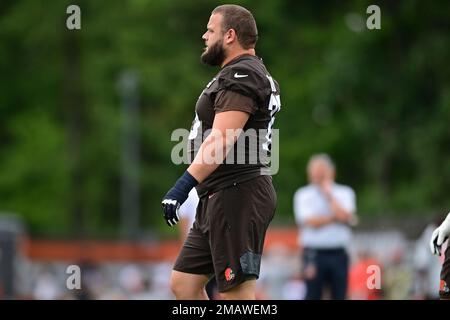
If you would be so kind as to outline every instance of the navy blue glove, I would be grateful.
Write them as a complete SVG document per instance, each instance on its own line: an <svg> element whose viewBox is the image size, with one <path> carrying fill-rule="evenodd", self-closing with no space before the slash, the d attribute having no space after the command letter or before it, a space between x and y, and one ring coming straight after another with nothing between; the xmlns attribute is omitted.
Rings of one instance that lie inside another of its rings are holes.
<svg viewBox="0 0 450 320"><path fill-rule="evenodd" d="M186 172L180 177L172 188L168 192L164 197L162 201L163 213L166 223L170 226L176 225L179 221L179 217L178 212L179 208L186 200L191 189L195 187L198 183L192 175L188 171L184 171Z"/></svg>

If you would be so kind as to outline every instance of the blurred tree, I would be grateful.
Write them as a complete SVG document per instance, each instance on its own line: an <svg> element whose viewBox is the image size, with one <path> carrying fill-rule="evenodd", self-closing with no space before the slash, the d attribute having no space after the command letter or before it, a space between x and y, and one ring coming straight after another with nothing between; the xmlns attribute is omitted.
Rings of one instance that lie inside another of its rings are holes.
<svg viewBox="0 0 450 320"><path fill-rule="evenodd" d="M124 122L116 79L125 70L135 70L139 73L140 120L136 124L141 142L140 192L141 196L141 229L170 233L161 219L160 198L187 166L174 166L170 160L170 152L175 143L170 141L170 133L177 128L189 128L193 118L195 102L203 87L218 70L200 65L199 58L203 45L201 38L211 11L220 1L147 0L113 1L58 1L50 5L42 1L20 0L2 0L0 4L0 210L17 212L23 216L33 234L51 236L119 236L121 135ZM413 0L405 2L382 1L378 3L381 9L381 30L368 30L365 25L369 1L335 1L303 2L291 0L238 1L251 10L257 19L260 36L257 51L282 87L282 109L275 122L281 133L280 171L274 178L279 198L277 222L293 223L292 196L296 188L306 183L305 167L310 154L317 152L327 152L336 160L339 180L354 187L358 195L358 206L361 215L441 212L448 203L447 191L450 187L450 131L447 126L450 115L450 71L447 60L450 55L449 30L450 3L443 1L430 3ZM68 31L65 25L68 4L78 4L81 9L81 30Z"/></svg>

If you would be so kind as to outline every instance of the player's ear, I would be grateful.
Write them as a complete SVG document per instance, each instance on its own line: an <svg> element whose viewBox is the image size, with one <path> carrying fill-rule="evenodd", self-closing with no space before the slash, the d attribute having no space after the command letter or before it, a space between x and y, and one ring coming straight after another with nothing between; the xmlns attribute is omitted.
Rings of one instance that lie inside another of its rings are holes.
<svg viewBox="0 0 450 320"><path fill-rule="evenodd" d="M237 40L237 38L236 31L233 29L228 29L228 30L225 34L225 41L227 44L231 44L233 42Z"/></svg>

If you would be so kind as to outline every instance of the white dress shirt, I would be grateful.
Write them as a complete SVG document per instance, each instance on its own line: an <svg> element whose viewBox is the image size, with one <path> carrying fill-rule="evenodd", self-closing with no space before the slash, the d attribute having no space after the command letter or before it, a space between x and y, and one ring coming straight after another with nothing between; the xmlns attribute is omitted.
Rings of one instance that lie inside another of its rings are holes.
<svg viewBox="0 0 450 320"><path fill-rule="evenodd" d="M347 224L335 222L321 226L317 228L312 227L305 224L308 219L315 217L328 216L333 215L329 202L318 186L311 184L297 190L294 196L294 210L296 221L301 229L299 240L300 245L304 247L316 249L321 249L348 248L351 240L351 229ZM355 193L350 187L333 183L331 191L333 198L338 202L340 206L351 214L355 216L356 204Z"/></svg>

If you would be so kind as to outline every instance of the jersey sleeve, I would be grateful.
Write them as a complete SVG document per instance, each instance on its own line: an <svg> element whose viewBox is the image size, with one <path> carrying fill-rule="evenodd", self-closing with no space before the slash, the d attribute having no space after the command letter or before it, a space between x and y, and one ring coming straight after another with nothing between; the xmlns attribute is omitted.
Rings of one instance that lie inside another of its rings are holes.
<svg viewBox="0 0 450 320"><path fill-rule="evenodd" d="M233 91L227 90L220 90L216 96L214 105L214 109L216 113L228 111L242 111L250 114L254 114L257 110L257 107L253 99L249 97L239 93Z"/></svg>
<svg viewBox="0 0 450 320"><path fill-rule="evenodd" d="M234 65L227 68L222 71L218 79L218 85L219 91L230 91L247 97L253 100L256 107L264 102L263 99L270 94L270 85L266 76L253 70L248 66L237 64L239 65Z"/></svg>

